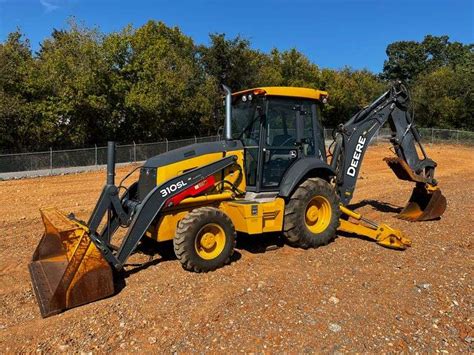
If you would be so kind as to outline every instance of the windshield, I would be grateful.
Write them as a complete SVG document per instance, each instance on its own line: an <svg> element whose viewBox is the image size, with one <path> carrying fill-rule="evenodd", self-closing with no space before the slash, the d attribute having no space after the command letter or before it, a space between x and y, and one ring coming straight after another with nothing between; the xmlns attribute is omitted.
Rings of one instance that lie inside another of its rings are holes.
<svg viewBox="0 0 474 355"><path fill-rule="evenodd" d="M263 112L262 107L263 100L260 98L253 98L253 100L244 100L240 97L235 100L232 106L232 138L241 140L245 146L254 145L258 145L260 130L260 119L259 119Z"/></svg>

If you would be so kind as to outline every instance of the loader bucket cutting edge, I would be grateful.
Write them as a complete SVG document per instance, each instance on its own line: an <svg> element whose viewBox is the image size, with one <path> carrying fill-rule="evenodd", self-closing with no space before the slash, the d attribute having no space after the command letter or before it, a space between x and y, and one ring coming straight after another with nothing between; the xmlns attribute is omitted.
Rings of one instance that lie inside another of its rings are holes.
<svg viewBox="0 0 474 355"><path fill-rule="evenodd" d="M445 212L447 205L446 198L437 187L433 189L428 188L420 184L415 187L407 204L401 212L396 216L397 218L409 221L423 221L432 220L440 217Z"/></svg>
<svg viewBox="0 0 474 355"><path fill-rule="evenodd" d="M64 310L95 301L109 296L114 293L113 270L89 237L87 227L69 219L61 212L54 208L40 210L45 228L45 232L33 255L29 268L34 292L43 318L59 313Z"/></svg>

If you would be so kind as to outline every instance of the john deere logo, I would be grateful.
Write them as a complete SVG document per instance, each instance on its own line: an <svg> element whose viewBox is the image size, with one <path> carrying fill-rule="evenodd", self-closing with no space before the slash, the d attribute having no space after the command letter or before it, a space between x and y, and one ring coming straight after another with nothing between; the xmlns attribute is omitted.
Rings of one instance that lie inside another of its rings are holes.
<svg viewBox="0 0 474 355"><path fill-rule="evenodd" d="M347 175L354 177L356 173L356 169L358 166L366 140L366 138L362 136L360 136L358 140L358 143L354 152L349 168L347 170Z"/></svg>

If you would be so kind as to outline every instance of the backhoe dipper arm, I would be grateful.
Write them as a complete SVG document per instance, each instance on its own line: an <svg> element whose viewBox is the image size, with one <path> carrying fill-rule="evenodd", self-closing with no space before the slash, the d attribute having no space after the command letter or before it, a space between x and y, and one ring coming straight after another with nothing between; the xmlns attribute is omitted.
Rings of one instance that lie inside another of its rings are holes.
<svg viewBox="0 0 474 355"><path fill-rule="evenodd" d="M377 99L373 103L356 114L346 123L338 127L335 137L335 146L330 164L337 174L337 188L343 205L347 205L351 201L364 155L372 138L376 135L379 129L388 121L392 132L391 140L397 157L385 159L399 179L414 181L421 184L428 184L433 187L437 184L434 176L435 162L428 158L420 142L420 137L408 112L409 96L407 89L399 81L386 92ZM423 157L419 157L415 145L418 144Z"/></svg>

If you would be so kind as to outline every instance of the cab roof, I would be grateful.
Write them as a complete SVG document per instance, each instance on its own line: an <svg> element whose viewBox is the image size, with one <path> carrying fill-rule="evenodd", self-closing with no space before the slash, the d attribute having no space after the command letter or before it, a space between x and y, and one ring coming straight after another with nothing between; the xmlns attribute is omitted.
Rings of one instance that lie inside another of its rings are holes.
<svg viewBox="0 0 474 355"><path fill-rule="evenodd" d="M324 97L328 97L328 92L309 88L295 87L259 87L245 90L233 93L232 96L240 96L246 94L273 96L295 97L302 98L320 100Z"/></svg>

